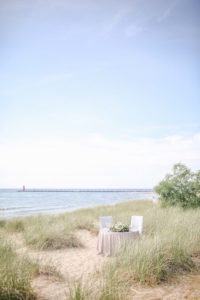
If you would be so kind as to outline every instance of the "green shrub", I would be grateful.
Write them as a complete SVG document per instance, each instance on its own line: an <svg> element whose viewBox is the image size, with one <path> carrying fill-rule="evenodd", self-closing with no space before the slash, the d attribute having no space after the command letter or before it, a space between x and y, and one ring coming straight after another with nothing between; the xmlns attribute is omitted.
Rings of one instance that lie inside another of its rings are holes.
<svg viewBox="0 0 200 300"><path fill-rule="evenodd" d="M161 181L155 188L156 193L160 196L161 203L165 206L171 206L178 205L184 208L192 207L193 208L200 207L200 171L195 173L193 172L183 164L179 163L174 165L172 174L167 174L164 180Z"/></svg>

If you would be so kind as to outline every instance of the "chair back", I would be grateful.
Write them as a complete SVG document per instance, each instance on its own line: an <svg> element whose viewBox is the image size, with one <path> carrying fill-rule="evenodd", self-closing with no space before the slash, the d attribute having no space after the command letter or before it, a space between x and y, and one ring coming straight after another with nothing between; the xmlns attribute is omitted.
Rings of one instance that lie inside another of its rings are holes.
<svg viewBox="0 0 200 300"><path fill-rule="evenodd" d="M131 219L131 226L130 231L139 231L139 234L142 235L143 225L143 216L132 216Z"/></svg>
<svg viewBox="0 0 200 300"><path fill-rule="evenodd" d="M100 222L100 229L109 228L112 224L112 216L103 216L99 218Z"/></svg>

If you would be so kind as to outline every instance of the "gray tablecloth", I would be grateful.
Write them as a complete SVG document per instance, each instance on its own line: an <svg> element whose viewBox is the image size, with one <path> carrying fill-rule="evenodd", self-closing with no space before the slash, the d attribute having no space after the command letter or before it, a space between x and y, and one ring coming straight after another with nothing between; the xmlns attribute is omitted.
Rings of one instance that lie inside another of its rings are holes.
<svg viewBox="0 0 200 300"><path fill-rule="evenodd" d="M133 240L139 237L139 232L111 232L107 229L101 229L98 236L97 247L97 254L101 254L107 256L112 255L125 241L129 240Z"/></svg>

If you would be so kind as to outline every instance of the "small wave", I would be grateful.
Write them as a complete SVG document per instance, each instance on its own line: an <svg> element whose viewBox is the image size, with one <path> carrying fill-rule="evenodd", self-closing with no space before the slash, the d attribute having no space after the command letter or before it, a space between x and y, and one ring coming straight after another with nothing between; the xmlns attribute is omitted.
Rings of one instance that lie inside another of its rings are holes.
<svg viewBox="0 0 200 300"><path fill-rule="evenodd" d="M0 211L15 210L22 209L27 209L28 208L29 209L31 207L8 207L6 208L0 208Z"/></svg>

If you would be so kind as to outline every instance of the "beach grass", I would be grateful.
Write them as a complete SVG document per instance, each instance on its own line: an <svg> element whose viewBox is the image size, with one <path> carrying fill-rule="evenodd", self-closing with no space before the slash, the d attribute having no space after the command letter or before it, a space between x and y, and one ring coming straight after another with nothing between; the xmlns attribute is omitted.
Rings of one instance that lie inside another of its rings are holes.
<svg viewBox="0 0 200 300"><path fill-rule="evenodd" d="M129 277L144 284L156 284L175 275L186 271L189 272L195 267L192 257L200 254L200 224L199 217L200 211L183 211L180 209L172 208L165 210L155 208L145 219L146 221L143 237L132 243L128 243L116 256L116 258L112 264L112 268L114 268L116 272L116 277L120 274L123 279ZM122 274L126 274L126 276L122 276Z"/></svg>
<svg viewBox="0 0 200 300"><path fill-rule="evenodd" d="M82 245L76 236L74 228L65 220L61 217L56 217L46 216L44 217L40 216L38 217L32 218L28 220L25 226L25 230L23 233L26 243L30 246L36 249L45 250L52 250L66 248L80 247Z"/></svg>
<svg viewBox="0 0 200 300"><path fill-rule="evenodd" d="M112 207L106 207L107 214L113 215L115 220L120 220L127 224L130 224L130 216L140 214L144 216L144 228L142 238L132 242L127 243L113 258L106 262L101 271L96 277L93 277L93 289L90 288L91 284L74 284L71 288L71 299L78 299L76 295L80 293L84 299L128 299L127 294L131 286L134 286L138 282L145 285L155 285L161 283L170 279L177 275L194 271L200 271L199 267L195 265L195 257L200 257L200 209L191 209L185 210L177 207L167 208L163 208L158 205L154 205L150 203L142 202L132 203L134 202L126 202ZM103 208L100 208L100 213L104 214ZM72 291L74 286L74 293Z"/></svg>
<svg viewBox="0 0 200 300"><path fill-rule="evenodd" d="M37 299L31 285L32 279L39 275L43 275L51 277L55 280L62 281L63 277L56 267L51 265L45 264L40 265L39 261L37 260L30 259L26 254L20 255L15 251L14 246L3 237L3 234L0 233L0 300L30 300Z"/></svg>
<svg viewBox="0 0 200 300"><path fill-rule="evenodd" d="M27 257L23 256L18 256L16 252L15 252L10 244L1 239L0 240L0 300L31 299L35 299L35 297L31 287L31 280L33 276L39 273L39 265L30 261Z"/></svg>
<svg viewBox="0 0 200 300"><path fill-rule="evenodd" d="M152 207L151 203L147 201L132 201L130 202L126 202L112 206L105 206L81 209L71 212L58 215L42 215L20 218L9 220L2 224L2 228L9 233L22 233L27 245L40 250L49 250L66 248L81 247L82 245L75 234L76 230L87 230L94 234L97 234L99 230L98 220L101 215L113 215L114 221L120 220L129 224L132 210L135 214L144 212Z"/></svg>
<svg viewBox="0 0 200 300"><path fill-rule="evenodd" d="M127 299L128 290L137 282L141 284L154 285L168 280L176 275L197 270L194 257L200 257L200 208L186 210L179 207L173 207L163 208L148 201L130 201L110 206L105 206L82 209L59 215L27 217L10 220L2 223L1 231L8 233L11 232L21 233L29 247L41 250L51 250L72 247L83 247L76 235L76 231L84 229L88 230L95 235L99 229L98 219L101 215L113 215L114 222L121 221L126 224L130 224L131 215L144 215L144 221L143 236L139 239L128 243L117 252L115 256L106 261L101 271L93 275L91 279L83 282L79 281L70 284L69 294L71 299ZM24 280L23 272L18 276Z"/></svg>

